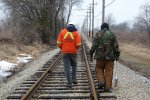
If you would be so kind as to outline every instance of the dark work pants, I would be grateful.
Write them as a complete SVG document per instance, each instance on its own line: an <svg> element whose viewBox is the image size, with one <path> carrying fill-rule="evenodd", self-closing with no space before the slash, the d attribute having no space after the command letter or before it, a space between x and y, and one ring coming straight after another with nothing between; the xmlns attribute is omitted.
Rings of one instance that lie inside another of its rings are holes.
<svg viewBox="0 0 150 100"><path fill-rule="evenodd" d="M66 53L68 54L63 54L63 58L64 68L65 75L67 79L67 84L71 84L73 80L74 82L76 79L76 71L77 63L76 62L77 54L72 54Z"/></svg>
<svg viewBox="0 0 150 100"><path fill-rule="evenodd" d="M96 65L96 70L98 78L99 83L100 82L104 82L105 84L105 88L112 88L112 81L113 75L114 61L108 60L97 60Z"/></svg>

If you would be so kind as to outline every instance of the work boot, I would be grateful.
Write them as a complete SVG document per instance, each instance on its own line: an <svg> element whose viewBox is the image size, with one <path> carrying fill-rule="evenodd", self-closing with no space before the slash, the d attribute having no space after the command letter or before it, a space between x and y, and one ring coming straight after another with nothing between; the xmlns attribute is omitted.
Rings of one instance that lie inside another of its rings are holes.
<svg viewBox="0 0 150 100"><path fill-rule="evenodd" d="M98 82L98 89L103 89L104 87L104 82Z"/></svg>
<svg viewBox="0 0 150 100"><path fill-rule="evenodd" d="M75 84L78 84L76 80L75 80L71 83Z"/></svg>
<svg viewBox="0 0 150 100"><path fill-rule="evenodd" d="M112 88L105 88L105 92L112 93Z"/></svg>

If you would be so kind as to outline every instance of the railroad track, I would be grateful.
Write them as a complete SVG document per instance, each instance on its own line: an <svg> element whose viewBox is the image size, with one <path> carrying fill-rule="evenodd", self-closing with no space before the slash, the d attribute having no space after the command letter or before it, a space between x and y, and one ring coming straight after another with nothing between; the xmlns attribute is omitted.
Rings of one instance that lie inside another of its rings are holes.
<svg viewBox="0 0 150 100"><path fill-rule="evenodd" d="M82 46L79 51L77 57L77 80L78 84L74 84L73 83L72 88L65 87L67 82L64 73L62 57L62 54L60 53L54 56L52 60L47 62L40 70L31 77L31 79L27 80L9 96L8 95L7 99L24 100L43 100L47 99L47 100L51 99L55 100L56 99L64 100L69 99L73 100L74 99L79 100L83 99L84 100L116 100L117 98L114 94L108 93L103 93L103 91L99 91L97 88L97 76L95 72L95 65L94 63L89 61L89 57L88 50L87 46L83 45Z"/></svg>

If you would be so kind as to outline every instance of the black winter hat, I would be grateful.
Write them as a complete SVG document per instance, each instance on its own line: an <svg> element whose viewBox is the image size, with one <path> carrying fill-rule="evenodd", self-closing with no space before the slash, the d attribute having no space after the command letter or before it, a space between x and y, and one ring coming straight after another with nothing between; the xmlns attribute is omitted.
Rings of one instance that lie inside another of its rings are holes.
<svg viewBox="0 0 150 100"><path fill-rule="evenodd" d="M101 30L103 30L105 28L109 29L109 25L107 23L103 23L101 26Z"/></svg>
<svg viewBox="0 0 150 100"><path fill-rule="evenodd" d="M75 25L73 24L68 24L67 28L68 27L72 27L75 28Z"/></svg>
<svg viewBox="0 0 150 100"><path fill-rule="evenodd" d="M77 31L77 29L76 29L74 24L70 24L67 26L67 30L70 32Z"/></svg>

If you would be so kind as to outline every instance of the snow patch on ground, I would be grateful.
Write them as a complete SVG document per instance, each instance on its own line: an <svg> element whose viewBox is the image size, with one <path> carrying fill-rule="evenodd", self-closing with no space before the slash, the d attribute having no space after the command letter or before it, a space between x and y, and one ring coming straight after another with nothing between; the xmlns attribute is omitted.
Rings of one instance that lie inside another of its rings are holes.
<svg viewBox="0 0 150 100"><path fill-rule="evenodd" d="M10 72L6 72L2 70L0 70L0 77L5 77L11 74Z"/></svg>
<svg viewBox="0 0 150 100"><path fill-rule="evenodd" d="M9 72L8 71L14 68L20 63L26 63L30 61L33 57L31 55L25 54L20 54L16 59L16 61L17 59L16 64L12 63L2 60L0 62L0 77L5 77L12 74Z"/></svg>
<svg viewBox="0 0 150 100"><path fill-rule="evenodd" d="M0 70L5 70L6 71L10 70L10 69L15 67L17 64L11 63L3 60L1 61L0 62Z"/></svg>
<svg viewBox="0 0 150 100"><path fill-rule="evenodd" d="M30 61L33 57L31 57L31 55L24 54L20 54L18 58L17 56L17 63L26 63Z"/></svg>
<svg viewBox="0 0 150 100"><path fill-rule="evenodd" d="M6 97L11 94L11 93L15 91L16 87L18 87L24 82L26 81L24 80L30 79L32 75L33 76L38 70L40 70L46 62L52 59L52 57L53 57L58 53L60 52L60 49L56 48L58 49L51 50L47 52L43 53L45 54L40 55L33 60L32 62L28 63L25 65L25 69L20 72L8 79L6 83L4 82L3 81L0 85L0 100L6 100Z"/></svg>

